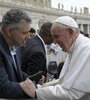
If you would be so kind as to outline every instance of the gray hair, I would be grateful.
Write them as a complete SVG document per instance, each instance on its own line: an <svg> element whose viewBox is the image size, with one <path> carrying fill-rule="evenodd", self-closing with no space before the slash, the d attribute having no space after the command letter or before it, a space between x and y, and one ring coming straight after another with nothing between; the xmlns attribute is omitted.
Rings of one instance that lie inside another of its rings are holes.
<svg viewBox="0 0 90 100"><path fill-rule="evenodd" d="M4 31L5 28L9 26L10 27L16 28L19 26L17 25L23 22L30 23L31 23L31 18L27 15L28 14L23 11L19 9L12 9L8 11L7 11L5 15L3 16L1 24L1 31Z"/></svg>

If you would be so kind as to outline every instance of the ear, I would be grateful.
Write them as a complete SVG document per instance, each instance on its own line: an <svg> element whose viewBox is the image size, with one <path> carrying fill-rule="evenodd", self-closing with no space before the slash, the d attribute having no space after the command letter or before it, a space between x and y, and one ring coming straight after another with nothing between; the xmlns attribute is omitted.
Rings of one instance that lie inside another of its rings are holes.
<svg viewBox="0 0 90 100"><path fill-rule="evenodd" d="M72 28L68 28L69 36L71 39L73 37L74 33L73 29Z"/></svg>
<svg viewBox="0 0 90 100"><path fill-rule="evenodd" d="M11 35L13 31L11 27L7 27L6 30L8 36L11 37Z"/></svg>
<svg viewBox="0 0 90 100"><path fill-rule="evenodd" d="M70 35L73 35L73 31L74 33L73 29L69 28L68 28Z"/></svg>

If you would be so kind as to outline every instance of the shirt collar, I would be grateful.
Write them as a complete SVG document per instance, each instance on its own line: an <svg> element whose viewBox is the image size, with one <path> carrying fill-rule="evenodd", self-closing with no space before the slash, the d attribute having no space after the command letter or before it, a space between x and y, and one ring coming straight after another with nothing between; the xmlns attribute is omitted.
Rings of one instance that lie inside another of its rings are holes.
<svg viewBox="0 0 90 100"><path fill-rule="evenodd" d="M42 38L37 34L38 38L39 37L43 44L45 49L45 53L47 53L47 51L46 46Z"/></svg>
<svg viewBox="0 0 90 100"><path fill-rule="evenodd" d="M16 54L16 50L17 50L15 46L14 46L10 47L10 49L11 55L15 55Z"/></svg>

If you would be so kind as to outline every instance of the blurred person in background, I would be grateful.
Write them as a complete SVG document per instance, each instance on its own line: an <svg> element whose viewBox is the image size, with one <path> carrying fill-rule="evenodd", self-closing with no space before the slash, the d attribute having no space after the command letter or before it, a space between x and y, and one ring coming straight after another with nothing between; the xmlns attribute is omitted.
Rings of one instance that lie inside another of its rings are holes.
<svg viewBox="0 0 90 100"><path fill-rule="evenodd" d="M32 37L36 35L36 30L34 28L30 28L29 33L31 38Z"/></svg>
<svg viewBox="0 0 90 100"><path fill-rule="evenodd" d="M21 52L22 58L21 56L22 62L22 70L28 74L28 75L32 75L40 71L43 71L43 75L44 75L46 81L47 76L47 72L46 57L46 51L45 44L51 44L53 42L53 38L52 40L50 29L51 31L52 22L45 22L41 27L39 33L40 34L35 34L37 35L29 39L28 40L25 45L26 46L21 47Z"/></svg>

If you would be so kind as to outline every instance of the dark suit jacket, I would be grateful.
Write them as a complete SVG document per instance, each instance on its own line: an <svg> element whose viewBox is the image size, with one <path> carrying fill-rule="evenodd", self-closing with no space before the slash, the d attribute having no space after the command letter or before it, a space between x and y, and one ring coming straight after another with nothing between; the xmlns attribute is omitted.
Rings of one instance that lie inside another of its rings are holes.
<svg viewBox="0 0 90 100"><path fill-rule="evenodd" d="M1 33L0 34L0 98L28 98L28 97L23 91L18 83L26 79L27 75L22 72L20 66L21 68L20 62L18 61L20 61L17 56L16 54L17 66L17 70L15 69L13 60L9 49L8 45L5 40Z"/></svg>
<svg viewBox="0 0 90 100"><path fill-rule="evenodd" d="M36 36L34 37L29 39L26 43L25 47L21 47L22 62L22 70L26 72L26 73L30 75L34 74L39 71L43 71L43 74L46 78L47 72L46 61L46 57L45 50L44 46L41 40L38 36Z"/></svg>

